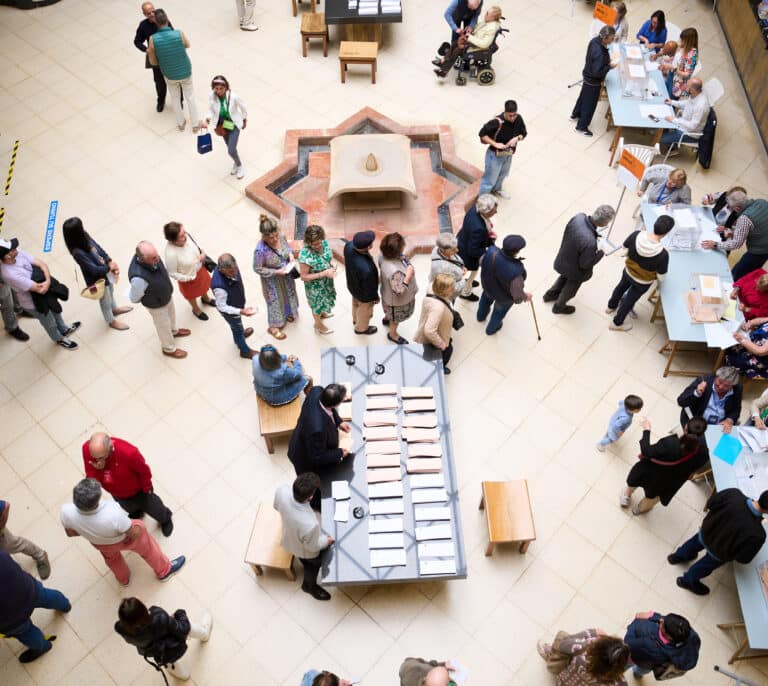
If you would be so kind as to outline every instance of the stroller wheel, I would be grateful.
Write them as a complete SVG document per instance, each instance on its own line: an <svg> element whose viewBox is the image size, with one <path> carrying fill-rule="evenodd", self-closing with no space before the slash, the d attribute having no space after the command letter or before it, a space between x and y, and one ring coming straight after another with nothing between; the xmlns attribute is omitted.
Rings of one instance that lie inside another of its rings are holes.
<svg viewBox="0 0 768 686"><path fill-rule="evenodd" d="M495 74L494 70L490 68L486 68L478 72L477 77L478 82L482 85L489 85L493 83L495 79Z"/></svg>

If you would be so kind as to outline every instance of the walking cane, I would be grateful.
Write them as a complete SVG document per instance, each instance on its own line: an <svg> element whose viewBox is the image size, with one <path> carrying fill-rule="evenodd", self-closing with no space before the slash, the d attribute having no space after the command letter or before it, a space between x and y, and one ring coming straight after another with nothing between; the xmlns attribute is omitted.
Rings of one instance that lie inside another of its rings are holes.
<svg viewBox="0 0 768 686"><path fill-rule="evenodd" d="M541 341L541 337L537 319L535 310L532 298L529 302L530 303L534 321L535 326L538 340Z"/></svg>

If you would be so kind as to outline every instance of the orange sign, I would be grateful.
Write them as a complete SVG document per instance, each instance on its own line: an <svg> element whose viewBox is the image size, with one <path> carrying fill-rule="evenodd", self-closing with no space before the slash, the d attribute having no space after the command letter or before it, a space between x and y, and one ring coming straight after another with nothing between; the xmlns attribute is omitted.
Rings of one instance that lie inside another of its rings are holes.
<svg viewBox="0 0 768 686"><path fill-rule="evenodd" d="M616 22L617 16L616 10L612 8L608 5L601 2L595 2L594 12L593 17L607 25L614 26Z"/></svg>
<svg viewBox="0 0 768 686"><path fill-rule="evenodd" d="M623 148L618 164L629 172L633 176L639 180L641 180L646 167L640 160L625 148Z"/></svg>

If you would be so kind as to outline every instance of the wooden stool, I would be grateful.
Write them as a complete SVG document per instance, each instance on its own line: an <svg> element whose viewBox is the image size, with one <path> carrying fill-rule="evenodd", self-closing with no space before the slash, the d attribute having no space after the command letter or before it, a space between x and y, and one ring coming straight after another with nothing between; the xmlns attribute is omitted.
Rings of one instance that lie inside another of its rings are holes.
<svg viewBox="0 0 768 686"><path fill-rule="evenodd" d="M301 394L290 403L275 407L270 405L257 395L257 405L259 420L259 430L265 441L269 454L275 453L272 438L292 434L298 420L303 400Z"/></svg>
<svg viewBox="0 0 768 686"><path fill-rule="evenodd" d="M303 57L307 57L307 48L311 38L322 38L323 44L323 55L327 58L328 50L328 29L325 21L325 17L324 13L314 13L302 15L301 30L302 51Z"/></svg>
<svg viewBox="0 0 768 686"><path fill-rule="evenodd" d="M292 0L292 6L293 16L296 17L298 9L297 4L297 0ZM311 10L314 14L316 11L315 6L315 2L314 0L310 0L310 4ZM316 2L319 6L320 0L316 0ZM298 0L299 5L302 0Z"/></svg>
<svg viewBox="0 0 768 686"><path fill-rule="evenodd" d="M280 514L272 508L263 503L259 503L244 560L248 564L252 566L257 576L263 576L263 567L284 571L288 578L293 581L297 578L292 568L293 556L282 548L280 543L282 532L282 524Z"/></svg>
<svg viewBox="0 0 768 686"><path fill-rule="evenodd" d="M483 481L479 510L485 509L489 534L489 542L484 555L491 556L497 543L512 542L520 542L519 552L526 553L530 542L536 539L535 529L526 479L505 482Z"/></svg>
<svg viewBox="0 0 768 686"><path fill-rule="evenodd" d="M341 82L345 84L345 74L348 64L362 64L371 66L371 83L376 84L376 76L378 45L374 42L360 42L342 41L340 44L339 55L341 78Z"/></svg>

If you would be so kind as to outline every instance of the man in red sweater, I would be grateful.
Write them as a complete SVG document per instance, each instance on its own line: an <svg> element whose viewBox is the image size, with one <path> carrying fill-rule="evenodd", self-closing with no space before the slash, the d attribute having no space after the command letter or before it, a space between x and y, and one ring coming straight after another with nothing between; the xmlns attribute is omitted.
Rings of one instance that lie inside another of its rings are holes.
<svg viewBox="0 0 768 686"><path fill-rule="evenodd" d="M89 441L83 444L82 449L86 477L96 479L106 491L110 493L132 519L142 518L145 512L160 523L163 536L170 536L173 530L172 513L164 504L160 497L153 492L151 471L140 451L133 445L121 439L112 437L101 431L92 435Z"/></svg>

